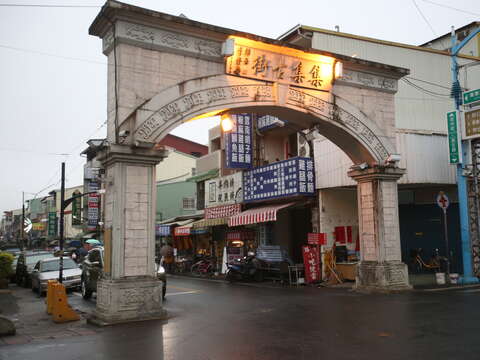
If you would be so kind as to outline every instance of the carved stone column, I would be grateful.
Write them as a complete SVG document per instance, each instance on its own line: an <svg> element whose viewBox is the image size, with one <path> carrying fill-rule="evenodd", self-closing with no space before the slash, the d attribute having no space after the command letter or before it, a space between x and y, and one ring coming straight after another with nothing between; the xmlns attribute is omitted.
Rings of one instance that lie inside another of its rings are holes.
<svg viewBox="0 0 480 360"><path fill-rule="evenodd" d="M164 157L163 153L149 149L134 148L123 145L110 145L99 157L105 168L105 183L106 191L104 203L105 233L104 274L98 282L95 321L103 323L113 323L165 317L162 307L162 283L156 279L155 252L155 224L156 198L155 167Z"/></svg>
<svg viewBox="0 0 480 360"><path fill-rule="evenodd" d="M382 291L410 289L407 266L401 260L401 250L399 226L397 181L404 174L405 170L391 167L376 167L363 170L350 171L348 175L357 181L357 194L359 219L360 253L361 260L357 269L356 288L366 290L378 290Z"/></svg>

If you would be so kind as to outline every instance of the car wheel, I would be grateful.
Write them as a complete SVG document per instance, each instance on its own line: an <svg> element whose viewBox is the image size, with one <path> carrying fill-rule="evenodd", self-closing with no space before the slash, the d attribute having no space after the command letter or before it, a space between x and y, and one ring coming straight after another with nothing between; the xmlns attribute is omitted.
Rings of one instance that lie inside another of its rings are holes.
<svg viewBox="0 0 480 360"><path fill-rule="evenodd" d="M81 283L81 290L82 296L84 299L88 299L91 298L93 292L92 291L88 289L86 281L84 278L82 278Z"/></svg>

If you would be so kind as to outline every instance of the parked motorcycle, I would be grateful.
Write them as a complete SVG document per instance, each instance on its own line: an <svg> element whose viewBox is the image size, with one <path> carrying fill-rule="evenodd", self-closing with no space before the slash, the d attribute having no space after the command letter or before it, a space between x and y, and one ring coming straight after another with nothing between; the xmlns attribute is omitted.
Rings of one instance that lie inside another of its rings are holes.
<svg viewBox="0 0 480 360"><path fill-rule="evenodd" d="M230 282L239 281L249 281L253 280L258 281L262 281L263 277L262 271L258 269L257 265L257 261L256 257L252 255L247 255L243 259L239 259L232 263L226 263L227 267L226 280Z"/></svg>

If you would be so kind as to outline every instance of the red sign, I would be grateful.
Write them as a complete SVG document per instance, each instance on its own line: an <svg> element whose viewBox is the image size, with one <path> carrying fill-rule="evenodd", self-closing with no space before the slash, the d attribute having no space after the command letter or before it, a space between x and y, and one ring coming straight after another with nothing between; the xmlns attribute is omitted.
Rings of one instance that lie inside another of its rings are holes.
<svg viewBox="0 0 480 360"><path fill-rule="evenodd" d="M310 283L316 282L320 280L320 272L319 255L317 247L307 246L302 246L302 250L304 262L305 274L305 280L307 284Z"/></svg>
<svg viewBox="0 0 480 360"><path fill-rule="evenodd" d="M326 245L327 235L326 233L308 233L308 244L311 245Z"/></svg>
<svg viewBox="0 0 480 360"><path fill-rule="evenodd" d="M177 236L189 236L191 233L191 227L187 226L179 226L174 229L174 235Z"/></svg>
<svg viewBox="0 0 480 360"><path fill-rule="evenodd" d="M241 204L234 204L230 205L225 205L207 208L205 208L205 216L204 214L205 219L212 219L229 217L237 214L241 212Z"/></svg>

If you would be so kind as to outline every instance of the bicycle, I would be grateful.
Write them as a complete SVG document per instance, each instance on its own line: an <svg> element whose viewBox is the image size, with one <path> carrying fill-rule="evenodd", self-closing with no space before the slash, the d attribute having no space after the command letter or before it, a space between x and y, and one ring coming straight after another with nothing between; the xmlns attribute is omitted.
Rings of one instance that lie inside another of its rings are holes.
<svg viewBox="0 0 480 360"><path fill-rule="evenodd" d="M202 259L194 263L191 267L191 273L198 276L211 274L213 271L213 262L209 259Z"/></svg>
<svg viewBox="0 0 480 360"><path fill-rule="evenodd" d="M425 269L429 270L433 270L436 272L441 272L441 263L442 261L446 262L447 261L446 257L440 256L438 248L434 250L434 253L428 262L424 261L421 255L422 251L422 248L418 248L416 249L412 249L410 255L411 253L411 260L410 264L411 268L417 272L420 272Z"/></svg>

